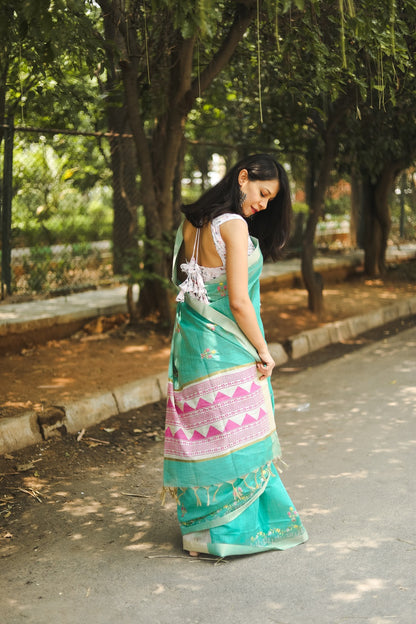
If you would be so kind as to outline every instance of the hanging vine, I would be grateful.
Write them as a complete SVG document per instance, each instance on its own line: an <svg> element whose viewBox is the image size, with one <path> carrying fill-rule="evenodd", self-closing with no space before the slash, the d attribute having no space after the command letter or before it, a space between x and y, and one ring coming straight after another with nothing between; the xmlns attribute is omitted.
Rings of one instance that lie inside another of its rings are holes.
<svg viewBox="0 0 416 624"><path fill-rule="evenodd" d="M344 9L344 0L339 0L340 18L341 31L340 34L341 53L342 59L342 67L345 68L347 67L346 55L345 46L345 25L344 20L345 22Z"/></svg>
<svg viewBox="0 0 416 624"><path fill-rule="evenodd" d="M279 21L278 17L279 9L279 2L280 1L276 0L275 5L275 34L276 44L278 52L280 52L279 27Z"/></svg>
<svg viewBox="0 0 416 624"><path fill-rule="evenodd" d="M200 39L198 36L197 43L197 66L198 86L198 98L201 98L201 91L200 72Z"/></svg>
<svg viewBox="0 0 416 624"><path fill-rule="evenodd" d="M346 50L345 43L345 21L344 0L339 0L340 22L340 43L341 47L342 67L343 69L347 68ZM348 14L351 18L355 16L355 8L353 0L346 0Z"/></svg>
<svg viewBox="0 0 416 624"><path fill-rule="evenodd" d="M258 77L258 91L259 103L260 123L263 124L262 98L261 72L261 60L260 37L260 0L257 0L257 13L256 17L257 25L257 55Z"/></svg>
<svg viewBox="0 0 416 624"><path fill-rule="evenodd" d="M395 30L396 8L396 4L395 0L390 0L390 24L391 40L392 52L393 58L395 55Z"/></svg>
<svg viewBox="0 0 416 624"><path fill-rule="evenodd" d="M385 91L384 74L383 51L380 45L378 52L377 61L377 71L378 83L376 87L378 92L378 101L379 109L385 109Z"/></svg>
<svg viewBox="0 0 416 624"><path fill-rule="evenodd" d="M148 35L147 20L146 9L145 4L143 4L144 22L144 30L145 48L146 60L147 78L149 86L151 84L150 71L149 53L148 48Z"/></svg>

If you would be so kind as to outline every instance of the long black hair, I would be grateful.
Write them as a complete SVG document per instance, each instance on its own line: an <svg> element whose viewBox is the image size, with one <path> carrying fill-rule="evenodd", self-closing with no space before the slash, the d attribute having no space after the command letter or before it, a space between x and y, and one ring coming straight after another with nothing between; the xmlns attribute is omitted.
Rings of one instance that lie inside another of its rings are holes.
<svg viewBox="0 0 416 624"><path fill-rule="evenodd" d="M282 165L266 154L256 154L244 158L231 168L225 176L214 186L209 189L194 203L182 206L181 210L189 221L196 227L200 228L217 216L229 212L238 214L246 218L248 224L250 234L258 239L263 256L267 258L277 259L290 234L291 210L291 201L288 177ZM268 201L267 209L247 218L242 213L240 186L238 180L239 174L243 169L247 170L249 180L279 180L279 190L275 198Z"/></svg>

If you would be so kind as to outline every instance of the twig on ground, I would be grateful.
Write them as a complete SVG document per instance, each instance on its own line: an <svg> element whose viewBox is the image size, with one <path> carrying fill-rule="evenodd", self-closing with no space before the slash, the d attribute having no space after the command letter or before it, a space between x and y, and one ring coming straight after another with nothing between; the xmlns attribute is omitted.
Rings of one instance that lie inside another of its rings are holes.
<svg viewBox="0 0 416 624"><path fill-rule="evenodd" d="M184 555L147 555L144 557L149 559L160 558L179 558L194 562L199 561L204 561L214 563L215 566L221 563L229 563L226 559L220 557L215 559L210 557L202 557L200 556L196 557L192 557Z"/></svg>
<svg viewBox="0 0 416 624"><path fill-rule="evenodd" d="M43 502L41 498L39 497L41 496L39 492L31 488L25 489L26 488L17 487L19 488L15 488L15 489L27 494L31 496L41 503Z"/></svg>
<svg viewBox="0 0 416 624"><path fill-rule="evenodd" d="M133 497L144 498L153 498L149 495L137 494L133 493L121 492L122 495Z"/></svg>
<svg viewBox="0 0 416 624"><path fill-rule="evenodd" d="M84 438L83 440L88 443L89 442L93 442L97 444L107 445L111 444L109 443L111 442L98 439L97 439L90 437L86 437L88 438Z"/></svg>
<svg viewBox="0 0 416 624"><path fill-rule="evenodd" d="M77 437L77 442L81 441L81 439L82 439L84 435L86 430L85 429L84 427L79 433Z"/></svg>
<svg viewBox="0 0 416 624"><path fill-rule="evenodd" d="M19 472L25 472L35 468L34 464L40 461L44 458L40 458L38 459L34 459L27 463L18 465L16 466L16 470Z"/></svg>

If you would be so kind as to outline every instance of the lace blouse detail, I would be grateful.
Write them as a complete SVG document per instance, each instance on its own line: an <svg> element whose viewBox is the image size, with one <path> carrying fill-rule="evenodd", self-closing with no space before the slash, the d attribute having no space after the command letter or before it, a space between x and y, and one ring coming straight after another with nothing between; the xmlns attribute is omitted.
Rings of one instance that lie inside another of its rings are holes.
<svg viewBox="0 0 416 624"><path fill-rule="evenodd" d="M230 220L235 219L240 219L244 221L244 218L240 215L233 213L226 213L213 219L211 223L211 231L216 249L223 263L223 272L225 272L226 250L225 244L221 236L220 230L220 226L224 223ZM252 254L255 248L250 236L248 236L248 257Z"/></svg>
<svg viewBox="0 0 416 624"><path fill-rule="evenodd" d="M175 300L179 302L183 302L186 293L204 303L209 303L205 283L209 281L217 278L226 273L225 265L226 263L226 248L220 232L220 226L227 221L234 219L243 219L243 217L234 213L227 213L214 218L211 224L211 231L216 250L222 261L222 266L214 267L205 267L198 264L197 261L199 253L200 228L197 228L192 256L189 262L181 263L180 268L187 276L185 280L179 285L179 292ZM253 252L255 248L249 236L248 238L248 255L250 256Z"/></svg>
<svg viewBox="0 0 416 624"><path fill-rule="evenodd" d="M204 303L209 303L201 269L197 262L199 251L200 228L197 228L192 256L189 262L181 263L180 268L187 276L185 280L179 285L179 292L176 298L176 302L183 302L185 297L185 293L187 293L191 296Z"/></svg>

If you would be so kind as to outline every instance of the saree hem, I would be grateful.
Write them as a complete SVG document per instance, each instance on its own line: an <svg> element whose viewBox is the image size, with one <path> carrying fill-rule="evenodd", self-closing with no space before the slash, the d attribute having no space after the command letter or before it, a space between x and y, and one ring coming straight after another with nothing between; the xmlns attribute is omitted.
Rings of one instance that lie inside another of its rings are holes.
<svg viewBox="0 0 416 624"><path fill-rule="evenodd" d="M209 530L188 534L183 536L183 550L197 552L201 554L208 554L220 557L248 555L272 550L283 551L304 543L308 540L308 533L304 528L298 535L286 538L266 544L255 546L251 546L247 544L232 544L205 542L201 539L202 535L197 537L196 533L209 533Z"/></svg>

